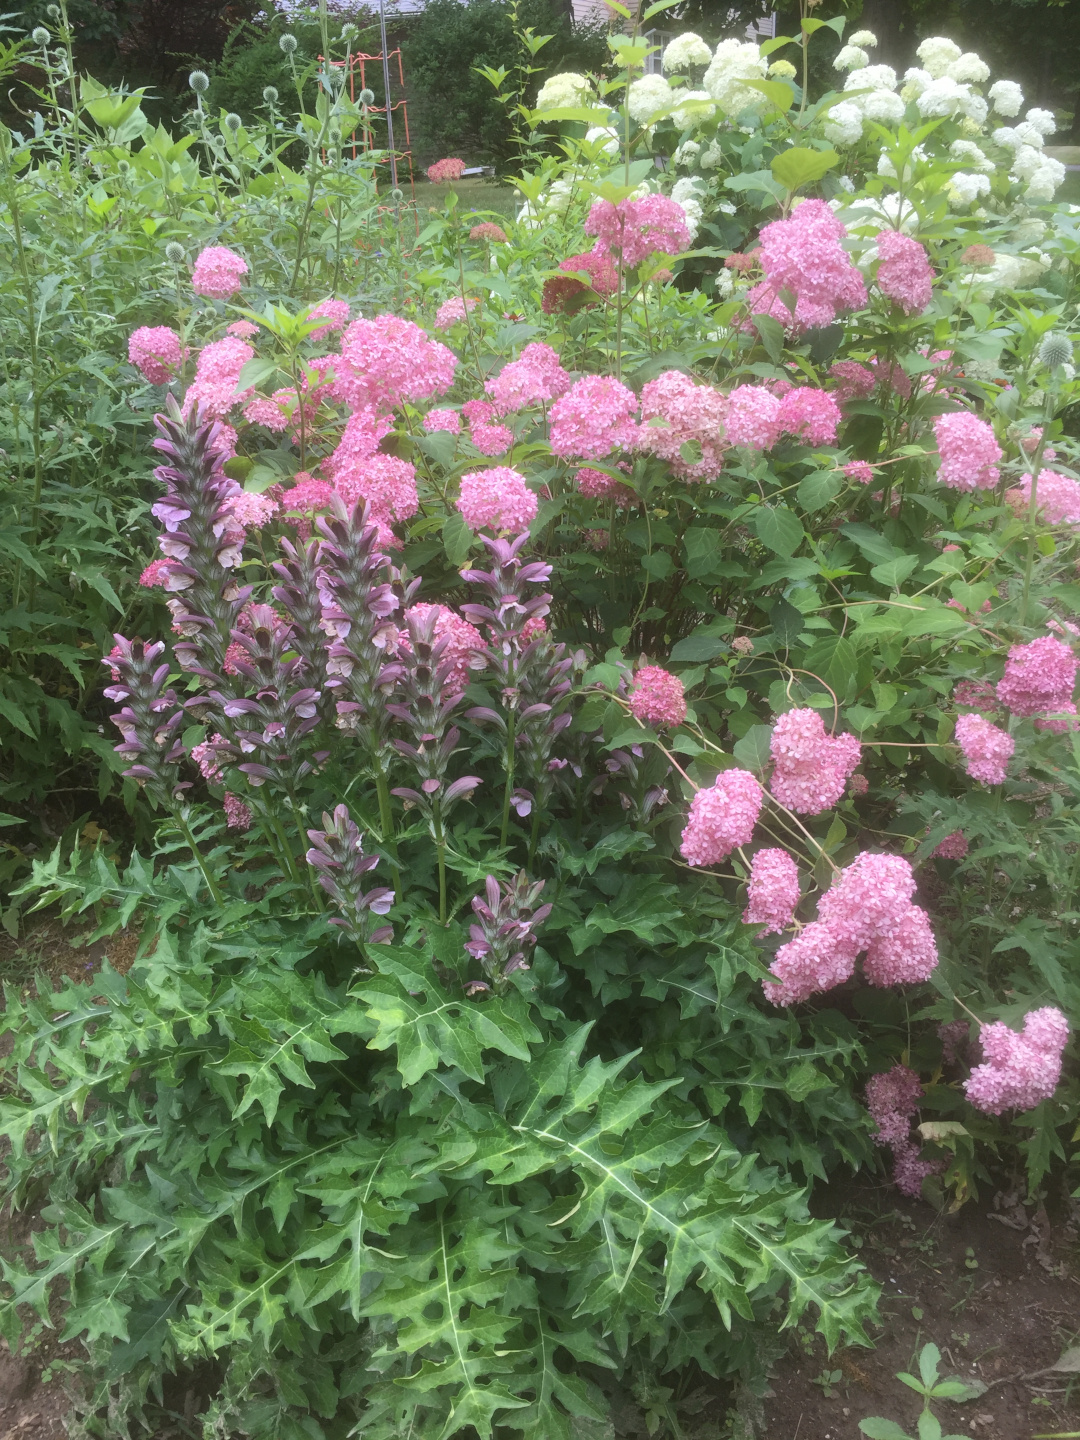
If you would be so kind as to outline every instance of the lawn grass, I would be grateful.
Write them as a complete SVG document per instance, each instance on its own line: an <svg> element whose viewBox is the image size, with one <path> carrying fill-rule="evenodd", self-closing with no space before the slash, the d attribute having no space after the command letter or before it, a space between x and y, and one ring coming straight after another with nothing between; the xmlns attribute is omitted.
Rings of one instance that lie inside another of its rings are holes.
<svg viewBox="0 0 1080 1440"><path fill-rule="evenodd" d="M419 178L415 183L415 202L421 212L433 208L441 212L452 189L459 195L459 209L466 214L476 211L493 212L506 217L513 217L521 202L516 192L509 186L484 178L459 180L453 184L435 184ZM407 199L414 198L406 183L403 187Z"/></svg>

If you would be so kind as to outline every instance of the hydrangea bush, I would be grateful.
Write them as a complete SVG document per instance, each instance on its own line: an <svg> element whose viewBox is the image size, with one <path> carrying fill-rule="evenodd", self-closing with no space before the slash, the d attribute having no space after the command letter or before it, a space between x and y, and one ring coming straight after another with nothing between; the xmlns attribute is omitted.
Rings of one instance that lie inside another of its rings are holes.
<svg viewBox="0 0 1080 1440"><path fill-rule="evenodd" d="M6 1264L5 1334L60 1300L89 1357L79 1404L90 1433L160 1412L162 1376L178 1372L203 1397L205 1435L573 1435L629 1403L678 1434L672 1376L757 1377L769 1332L811 1318L829 1344L866 1341L875 1293L831 1222L809 1218L805 1189L834 1172L883 1162L905 1196L956 1206L1005 1169L1024 1168L1033 1193L1067 1157L1079 1099L1067 1044L1080 1012L1075 940L1080 752L1076 746L1078 446L1073 433L1076 217L996 163L983 214L954 198L954 138L1023 102L943 41L928 41L899 93L860 32L839 55L856 83L811 104L772 47L680 36L665 53L668 76L644 76L642 43L617 36L613 80L550 79L531 120L586 129L520 179L523 213L505 226L447 209L427 224L407 306L363 306L346 284L287 303L265 298L261 258L223 231L177 276L179 313L142 314L126 353L158 407L142 583L149 634L116 633L102 656L119 761L152 843L122 858L106 845L38 859L25 893L69 916L94 911L101 935L140 926L133 970L7 999L9 1192L19 1204L50 1196L36 1264ZM691 203L652 158L680 112L679 149L692 131L723 151L729 201ZM1048 261L1003 289L1001 254L1020 259L1026 223ZM690 283L711 266L720 299Z"/></svg>

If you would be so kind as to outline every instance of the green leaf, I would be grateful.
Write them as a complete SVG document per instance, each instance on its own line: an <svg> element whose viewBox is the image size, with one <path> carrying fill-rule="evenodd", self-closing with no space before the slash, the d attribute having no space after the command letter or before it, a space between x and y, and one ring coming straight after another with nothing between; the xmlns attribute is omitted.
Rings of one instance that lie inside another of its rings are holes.
<svg viewBox="0 0 1080 1440"><path fill-rule="evenodd" d="M757 724L752 726L734 744L733 753L736 760L745 768L760 773L769 762L772 726L765 724Z"/></svg>
<svg viewBox="0 0 1080 1440"><path fill-rule="evenodd" d="M742 82L750 88L760 91L781 113L785 113L790 109L794 99L794 91L791 85L782 81L773 81L758 79L747 79Z"/></svg>
<svg viewBox="0 0 1080 1440"><path fill-rule="evenodd" d="M907 1432L894 1421L880 1417L869 1417L859 1422L859 1428L869 1440L912 1440Z"/></svg>
<svg viewBox="0 0 1080 1440"><path fill-rule="evenodd" d="M770 609L769 617L772 630L780 644L787 647L795 643L803 631L804 623L802 613L785 598L777 598Z"/></svg>
<svg viewBox="0 0 1080 1440"><path fill-rule="evenodd" d="M454 569L460 569L466 562L474 537L461 514L456 511L449 515L443 524L442 531L443 543L447 558Z"/></svg>
<svg viewBox="0 0 1080 1440"><path fill-rule="evenodd" d="M792 556L804 539L803 523L794 512L785 506L775 506L762 505L755 508L750 518L751 526L763 544L781 556Z"/></svg>
<svg viewBox="0 0 1080 1440"><path fill-rule="evenodd" d="M834 149L818 150L801 147L793 147L780 153L771 161L771 171L775 178L788 191L793 191L818 180L839 163L840 157Z"/></svg>
<svg viewBox="0 0 1080 1440"><path fill-rule="evenodd" d="M245 363L241 369L237 381L234 394L238 394L247 389L261 387L275 378L278 373L277 361L256 356Z"/></svg>
<svg viewBox="0 0 1080 1440"><path fill-rule="evenodd" d="M822 470L806 476L800 483L796 492L798 501L804 510L811 512L822 509L832 501L842 488L842 480L834 471Z"/></svg>
<svg viewBox="0 0 1080 1440"><path fill-rule="evenodd" d="M893 559L873 566L870 572L873 578L890 589L899 590L903 583L919 566L918 556L903 555Z"/></svg>
<svg viewBox="0 0 1080 1440"><path fill-rule="evenodd" d="M784 346L784 327L775 316L756 313L750 317L751 321L761 340L762 344L774 364L781 364Z"/></svg>

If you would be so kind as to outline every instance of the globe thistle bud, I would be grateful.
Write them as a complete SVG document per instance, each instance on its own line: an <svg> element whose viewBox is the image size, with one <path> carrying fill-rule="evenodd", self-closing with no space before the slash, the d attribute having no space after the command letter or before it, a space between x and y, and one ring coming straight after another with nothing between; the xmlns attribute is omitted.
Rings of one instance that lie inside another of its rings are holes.
<svg viewBox="0 0 1080 1440"><path fill-rule="evenodd" d="M169 241L165 247L165 256L167 261L174 265L178 265L184 262L185 256L185 252L183 246L175 241Z"/></svg>
<svg viewBox="0 0 1080 1440"><path fill-rule="evenodd" d="M279 47L283 54L290 57L294 55L298 47L298 42L296 36L290 33L283 33L279 39Z"/></svg>
<svg viewBox="0 0 1080 1440"><path fill-rule="evenodd" d="M359 93L358 99L361 105L365 106L369 106L373 104L375 97L374 92L368 88L364 88Z"/></svg>
<svg viewBox="0 0 1080 1440"><path fill-rule="evenodd" d="M398 188L391 189L390 196L391 200L396 204L400 204L404 199L404 195L402 190Z"/></svg>
<svg viewBox="0 0 1080 1440"><path fill-rule="evenodd" d="M243 124L240 116L234 112L230 112L225 116L224 121L225 126L234 134L238 132Z"/></svg>
<svg viewBox="0 0 1080 1440"><path fill-rule="evenodd" d="M55 21L61 19L62 12L59 6L55 4L49 4L46 8L46 12L49 17Z"/></svg>
<svg viewBox="0 0 1080 1440"><path fill-rule="evenodd" d="M131 167L128 161L124 159L120 159L117 164L117 168L118 172L121 176L125 175L130 171Z"/></svg>
<svg viewBox="0 0 1080 1440"><path fill-rule="evenodd" d="M341 32L341 39L349 44L359 36L359 30L357 26L351 22L346 22L343 26Z"/></svg>
<svg viewBox="0 0 1080 1440"><path fill-rule="evenodd" d="M1066 335L1051 332L1043 337L1037 352L1039 361L1051 369L1068 364L1072 361L1073 347L1071 341Z"/></svg>
<svg viewBox="0 0 1080 1440"><path fill-rule="evenodd" d="M275 86L269 85L263 88L262 94L264 102L271 106L276 105L279 99L279 93Z"/></svg>
<svg viewBox="0 0 1080 1440"><path fill-rule="evenodd" d="M204 71L196 70L189 75L188 83L191 90L198 95L205 94L209 87L209 78Z"/></svg>
<svg viewBox="0 0 1080 1440"><path fill-rule="evenodd" d="M31 34L31 39L33 43L39 46L44 47L48 45L51 39L50 33L45 27L39 26L34 28Z"/></svg>

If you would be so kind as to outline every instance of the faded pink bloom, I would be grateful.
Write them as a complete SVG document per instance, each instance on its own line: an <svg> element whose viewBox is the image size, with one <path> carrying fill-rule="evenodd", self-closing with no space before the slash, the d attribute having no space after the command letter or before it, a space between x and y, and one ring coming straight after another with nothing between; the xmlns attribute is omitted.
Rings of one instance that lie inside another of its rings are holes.
<svg viewBox="0 0 1080 1440"><path fill-rule="evenodd" d="M734 637L731 643L731 649L740 655L750 655L753 651L753 641L751 637L744 635Z"/></svg>
<svg viewBox="0 0 1080 1440"><path fill-rule="evenodd" d="M632 417L639 403L630 389L612 377L590 375L576 381L564 395L554 402L551 410L550 445L552 452L562 458L602 459L620 447L632 448L639 430Z"/></svg>
<svg viewBox="0 0 1080 1440"><path fill-rule="evenodd" d="M998 700L1019 716L1028 716L1061 712L1072 713L1071 706L1076 680L1077 660L1070 646L1061 640L1047 635L1025 644L1011 647L1008 653L1004 673L996 688Z"/></svg>
<svg viewBox="0 0 1080 1440"><path fill-rule="evenodd" d="M370 320L358 319L348 326L342 337L340 356L332 357L335 374L334 391L357 411L368 405L381 412L389 412L403 400L417 401L445 393L453 382L457 359L447 347L431 339L421 327L408 320L385 314Z"/></svg>
<svg viewBox="0 0 1080 1440"><path fill-rule="evenodd" d="M777 429L811 445L835 444L838 425L842 418L835 396L825 391L810 387L788 389L781 398L777 422Z"/></svg>
<svg viewBox="0 0 1080 1440"><path fill-rule="evenodd" d="M175 562L164 558L160 558L151 562L141 573L139 579L139 584L148 588L159 587L170 589L169 582Z"/></svg>
<svg viewBox="0 0 1080 1440"><path fill-rule="evenodd" d="M781 402L763 386L740 385L729 393L723 422L727 440L729 444L760 450L771 449L778 437Z"/></svg>
<svg viewBox="0 0 1080 1440"><path fill-rule="evenodd" d="M437 311L435 322L436 328L442 330L447 329L457 323L465 320L468 312L478 307L481 301L475 297L464 298L455 295L443 303Z"/></svg>
<svg viewBox="0 0 1080 1440"><path fill-rule="evenodd" d="M857 460L849 462L843 466L843 474L848 479L864 485L872 482L875 478L875 472L872 466L866 461Z"/></svg>
<svg viewBox="0 0 1080 1440"><path fill-rule="evenodd" d="M313 307L306 316L306 323L321 319L325 322L310 332L307 338L311 341L324 334L342 330L349 323L350 307L346 301L328 298Z"/></svg>
<svg viewBox="0 0 1080 1440"><path fill-rule="evenodd" d="M581 531L582 540L589 549L600 552L608 549L610 542L610 532L606 529L598 529L594 528Z"/></svg>
<svg viewBox="0 0 1080 1440"><path fill-rule="evenodd" d="M461 178L466 167L464 161L455 157L447 157L437 161L427 168L426 174L431 183L440 184L455 181Z"/></svg>
<svg viewBox="0 0 1080 1440"><path fill-rule="evenodd" d="M253 823L253 817L250 808L241 800L233 794L225 792L222 802L228 828L243 831L249 830Z"/></svg>
<svg viewBox="0 0 1080 1440"><path fill-rule="evenodd" d="M277 512L278 507L275 501L268 495L246 491L242 491L229 502L229 510L239 524L247 528L260 528L269 522Z"/></svg>
<svg viewBox="0 0 1080 1440"><path fill-rule="evenodd" d="M687 481L709 480L718 476L722 468L723 426L727 404L725 396L712 386L698 383L680 371L669 370L643 386L641 400L642 423L638 433L638 448L666 460L675 475ZM700 447L701 460L685 459L682 452L686 444Z"/></svg>
<svg viewBox="0 0 1080 1440"><path fill-rule="evenodd" d="M840 361L831 366L830 372L839 382L832 392L840 403L850 400L865 398L871 394L876 387L877 381L872 371L857 361Z"/></svg>
<svg viewBox="0 0 1080 1440"><path fill-rule="evenodd" d="M884 295L898 303L909 314L920 312L929 305L932 297L933 272L925 248L916 240L898 231L882 230L877 237L877 246L880 258L877 273L877 285Z"/></svg>
<svg viewBox="0 0 1080 1440"><path fill-rule="evenodd" d="M922 1161L920 1148L910 1140L911 1120L917 1112L923 1089L917 1075L906 1066L897 1064L888 1072L871 1077L866 1090L867 1109L877 1126L877 1143L892 1150L894 1165L893 1180L899 1190L912 1198L920 1198L923 1179L943 1169L943 1162Z"/></svg>
<svg viewBox="0 0 1080 1440"><path fill-rule="evenodd" d="M651 194L639 199L629 198L616 203L600 199L594 201L584 225L585 233L597 236L600 245L615 255L621 255L624 266L633 269L655 252L677 255L689 247L690 240L685 211L678 203L666 196Z"/></svg>
<svg viewBox="0 0 1080 1440"><path fill-rule="evenodd" d="M518 360L508 363L497 376L487 382L485 388L495 401L497 412L503 414L550 401L565 393L572 383L570 375L563 368L555 351L545 344L536 341L525 348Z"/></svg>
<svg viewBox="0 0 1080 1440"><path fill-rule="evenodd" d="M255 355L250 345L236 337L227 337L219 341L209 343L202 350L197 358L195 379L185 394L183 408L186 415L198 404L205 418L223 419L233 407L245 404L254 394L253 388L237 393L237 384L242 367Z"/></svg>
<svg viewBox="0 0 1080 1440"><path fill-rule="evenodd" d="M559 270L571 276L581 273L588 275L588 283L597 295L604 296L614 294L618 287L618 273L610 254L606 248L599 244L593 250L564 258L559 265ZM552 281L545 282L545 294L549 283L554 283L554 276ZM553 310L561 307L553 305ZM544 313L553 313L550 309Z"/></svg>
<svg viewBox="0 0 1080 1440"><path fill-rule="evenodd" d="M461 432L461 417L457 411L447 408L437 408L427 412L423 421L423 428L429 433L444 432L456 435Z"/></svg>
<svg viewBox="0 0 1080 1440"><path fill-rule="evenodd" d="M969 1037L969 1021L961 1020L940 1024L937 1028L937 1033L942 1042L943 1062L947 1065L955 1064L960 1060L967 1048Z"/></svg>
<svg viewBox="0 0 1080 1440"><path fill-rule="evenodd" d="M419 603L408 608L404 613L406 620L412 619L422 623L435 611L436 617L434 636L436 643L446 641L446 646L439 660L440 666L451 666L443 686L447 697L461 694L470 682L471 672L484 667L486 650L481 632L447 606ZM399 635L399 643L409 649L408 632L404 630Z"/></svg>
<svg viewBox="0 0 1080 1440"><path fill-rule="evenodd" d="M613 500L617 508L624 509L633 507L639 503L639 498L636 493L630 486L623 484L607 473L590 467L583 467L577 471L576 482L579 493L588 498Z"/></svg>
<svg viewBox="0 0 1080 1440"><path fill-rule="evenodd" d="M144 326L136 329L128 339L128 359L151 384L165 385L179 369L183 360L183 352L179 335L167 326L149 327Z"/></svg>
<svg viewBox="0 0 1080 1440"><path fill-rule="evenodd" d="M1039 474L1036 495L1037 510L1048 524L1068 523L1075 526L1080 525L1080 482L1044 468ZM1032 484L1031 474L1022 476L1018 489L1026 511L1030 504Z"/></svg>
<svg viewBox="0 0 1080 1440"><path fill-rule="evenodd" d="M203 250L196 259L191 278L192 287L196 294L215 299L227 299L239 291L248 272L247 262L239 255L226 247L212 246Z"/></svg>
<svg viewBox="0 0 1080 1440"><path fill-rule="evenodd" d="M467 474L462 477L457 507L471 531L487 529L497 534L519 534L527 529L538 513L538 497L527 485L524 476L509 467L495 467L488 470Z"/></svg>
<svg viewBox="0 0 1080 1440"><path fill-rule="evenodd" d="M985 1062L974 1068L964 1087L968 1100L982 1112L997 1115L1008 1109L1029 1110L1042 1101L1052 1097L1060 1078L1062 1055L1069 1033L1068 1021L1057 1007L1045 1007L1027 1014L1021 1035L1000 1021L982 1026L979 1037Z"/></svg>
<svg viewBox="0 0 1080 1440"><path fill-rule="evenodd" d="M642 724L665 728L676 728L686 719L687 709L683 684L678 677L659 666L646 666L637 671L634 677L629 703L631 712Z"/></svg>
<svg viewBox="0 0 1080 1440"><path fill-rule="evenodd" d="M766 848L756 852L752 859L747 895L748 903L742 917L744 924L763 924L762 934L779 933L791 925L800 899L799 873L796 863L785 850L777 848Z"/></svg>
<svg viewBox="0 0 1080 1440"><path fill-rule="evenodd" d="M725 860L733 849L750 843L762 804L763 794L760 784L750 772L740 769L726 769L718 775L712 787L698 790L691 803L686 826L681 837L680 852L691 866L720 864Z"/></svg>
<svg viewBox="0 0 1080 1440"><path fill-rule="evenodd" d="M479 239L494 243L506 243L508 238L505 232L499 225L492 222L482 222L470 228L469 239Z"/></svg>
<svg viewBox="0 0 1080 1440"><path fill-rule="evenodd" d="M956 725L956 740L963 754L969 776L989 785L1003 783L1006 777L1008 763L1015 749L1015 742L1009 734L978 714L965 714L959 716Z"/></svg>
<svg viewBox="0 0 1080 1440"><path fill-rule="evenodd" d="M897 1189L910 1198L921 1198L923 1180L931 1175L939 1173L945 1168L945 1160L931 1161L923 1160L921 1147L909 1143L893 1150L894 1162L893 1179Z"/></svg>
<svg viewBox="0 0 1080 1440"><path fill-rule="evenodd" d="M966 857L969 848L967 840L962 831L958 830L946 836L935 848L930 857L954 860L960 860Z"/></svg>
<svg viewBox="0 0 1080 1440"><path fill-rule="evenodd" d="M227 334L245 340L250 339L258 334L259 326L250 321L241 319L230 324L227 328Z"/></svg>
<svg viewBox="0 0 1080 1440"><path fill-rule="evenodd" d="M769 748L775 765L769 787L779 802L799 814L816 815L836 804L843 794L848 777L859 763L862 748L854 736L846 733L833 737L827 736L820 712L810 708L797 708L777 717Z"/></svg>
<svg viewBox="0 0 1080 1440"><path fill-rule="evenodd" d="M999 481L998 461L1002 458L1002 451L996 440L991 426L968 411L960 411L940 415L934 419L934 431L940 457L939 482L957 490L992 489Z"/></svg>
<svg viewBox="0 0 1080 1440"><path fill-rule="evenodd" d="M870 368L875 378L875 384L894 391L903 398L908 398L912 391L912 381L898 362L886 362L874 357L870 362Z"/></svg>
<svg viewBox="0 0 1080 1440"><path fill-rule="evenodd" d="M983 711L992 711L998 708L997 697L993 686L986 681L965 679L957 682L952 693L956 706Z"/></svg>
<svg viewBox="0 0 1080 1440"><path fill-rule="evenodd" d="M749 292L746 303L750 314L772 314L791 332L831 324L840 311L864 308L868 300L864 281L841 243L848 233L824 200L806 199L797 205L788 219L773 221L761 229L759 258L766 278ZM791 291L797 299L794 316L780 297L780 291ZM745 328L753 329L748 320Z"/></svg>
<svg viewBox="0 0 1080 1440"><path fill-rule="evenodd" d="M256 396L245 406L244 415L249 423L260 424L277 434L288 430L290 423L289 417L275 401L262 396Z"/></svg>

